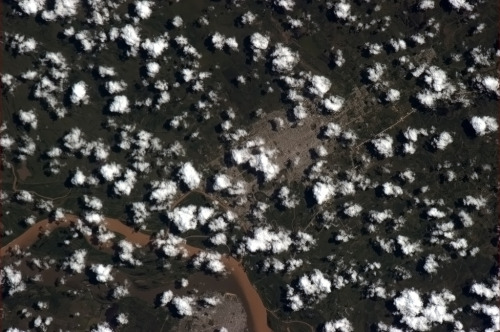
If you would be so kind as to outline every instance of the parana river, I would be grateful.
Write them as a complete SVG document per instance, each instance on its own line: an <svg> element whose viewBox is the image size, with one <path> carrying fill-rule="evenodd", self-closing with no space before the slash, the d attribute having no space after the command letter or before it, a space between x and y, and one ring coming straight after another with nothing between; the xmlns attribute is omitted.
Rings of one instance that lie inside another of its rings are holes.
<svg viewBox="0 0 500 332"><path fill-rule="evenodd" d="M223 256L222 261L229 272L228 276L237 286L237 295L243 303L246 312L250 331L259 332L272 332L267 323L267 311L258 293L248 278L242 265L232 257L228 256ZM47 218L36 223L19 236L6 245L1 248L0 253L1 258L7 253L9 249L17 245L21 248L26 248L32 245L39 239L39 235L47 231L51 231L59 227L66 227L77 221L78 217L67 213L63 221L55 222L50 222ZM150 235L139 232L127 226L117 219L109 218L105 218L106 225L109 230L121 234L129 241L144 247L148 245L150 241ZM184 244L183 245L191 257L203 250L200 248Z"/></svg>

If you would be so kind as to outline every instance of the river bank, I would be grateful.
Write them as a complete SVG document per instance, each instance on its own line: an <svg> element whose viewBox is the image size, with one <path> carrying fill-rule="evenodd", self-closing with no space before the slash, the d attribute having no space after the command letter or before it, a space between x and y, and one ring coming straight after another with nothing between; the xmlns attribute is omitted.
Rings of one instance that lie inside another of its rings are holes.
<svg viewBox="0 0 500 332"><path fill-rule="evenodd" d="M230 256L223 256L222 261L228 272L228 276L234 284L238 286L236 295L241 299L247 315L249 331L262 332L269 332L273 331L267 325L267 311L259 295L249 279L242 265L237 260ZM17 246L20 248L28 248L38 240L45 232L49 232L60 227L67 227L78 220L77 215L66 214L64 219L56 222L48 219L44 219L36 223L29 228L22 234L0 249L0 257L6 256L7 252ZM150 235L138 231L122 223L120 220L112 218L105 218L104 222L109 230L121 234L128 241L143 247L148 245L150 241ZM183 246L191 257L202 251L203 249L189 245L184 242Z"/></svg>

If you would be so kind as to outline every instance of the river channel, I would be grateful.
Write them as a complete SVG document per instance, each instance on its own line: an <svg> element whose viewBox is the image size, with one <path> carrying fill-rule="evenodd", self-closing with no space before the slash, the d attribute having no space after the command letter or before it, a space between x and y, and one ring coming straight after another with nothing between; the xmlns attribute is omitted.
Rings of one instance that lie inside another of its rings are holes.
<svg viewBox="0 0 500 332"><path fill-rule="evenodd" d="M272 332L267 323L267 311L260 297L255 288L250 281L242 265L237 260L230 256L224 255L221 259L229 273L227 277L231 279L230 281L237 286L236 294L243 303L247 316L249 330L255 332ZM3 257L9 250L15 246L19 246L19 248L27 248L34 244L45 231L51 231L59 227L67 227L78 220L77 215L66 214L65 219L57 222L49 221L47 218L36 223L29 228L22 234L0 249L0 257ZM121 234L129 241L143 247L148 245L150 241L150 235L137 231L121 222L120 220L111 218L105 218L104 222L109 230ZM204 249L185 244L182 245L187 251L189 256L195 255Z"/></svg>

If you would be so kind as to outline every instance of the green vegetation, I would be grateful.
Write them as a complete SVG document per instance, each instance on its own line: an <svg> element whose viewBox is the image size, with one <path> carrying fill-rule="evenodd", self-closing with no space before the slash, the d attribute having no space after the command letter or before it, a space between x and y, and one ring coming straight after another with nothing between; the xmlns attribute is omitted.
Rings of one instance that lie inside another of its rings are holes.
<svg viewBox="0 0 500 332"><path fill-rule="evenodd" d="M21 272L27 289L10 295L4 290L4 327L32 328L37 315L54 318L47 330L87 331L105 323L119 331L173 331L181 327L182 305L159 305L162 293L172 289L175 298L193 297L193 308L211 286L222 292L238 293L235 281L197 273L191 261L173 253L168 241L179 235L190 245L238 258L268 311L268 326L274 331L330 331L327 325L350 323L337 331L384 331L384 324L395 328L438 331L496 329L479 306L493 306L498 298L497 227L498 121L497 34L498 4L490 1L453 1L291 1L123 1L114 7L104 2L83 0L74 12L48 20L45 5L29 15L25 0L5 2L3 12L4 40L2 84L2 220L4 245L24 234L30 222L69 213L79 216L80 223L54 230L33 244L28 252L2 258L5 265ZM153 238L148 247L127 249L123 233L106 242L107 230L102 216L118 219ZM431 320L424 310L430 295L448 289L456 299L438 307L442 316L452 312L452 318ZM395 304L406 290L417 290L424 304L413 317ZM80 274L60 267L81 249L87 251ZM113 281L98 283L96 268L111 265ZM143 44L148 39L167 43L157 57ZM127 97L129 110L112 111L118 95ZM269 46L259 49L251 38L257 32L269 39ZM114 288L126 285L130 294L118 300L111 295ZM36 40L36 48L22 52L22 36ZM111 91L110 83L122 81L126 83L122 92ZM128 313L128 324L117 326L117 314ZM49 303L46 310L35 309L35 300ZM117 75L108 77L100 72L110 66ZM151 13L141 18L141 6L151 6ZM474 116L484 120L484 128L473 124ZM206 290L191 285L205 279ZM471 286L483 283L483 296ZM76 93L79 82L85 82L83 94ZM253 22L241 19L249 13L256 15ZM329 111L326 105L340 102L337 109ZM177 287L183 278L190 281L187 287ZM423 320L419 329L412 326L417 318ZM215 39L220 34L225 41L219 47ZM33 315L22 319L24 307ZM32 110L36 120L22 113ZM49 267L37 268L34 259ZM288 188L289 199L279 193Z"/></svg>

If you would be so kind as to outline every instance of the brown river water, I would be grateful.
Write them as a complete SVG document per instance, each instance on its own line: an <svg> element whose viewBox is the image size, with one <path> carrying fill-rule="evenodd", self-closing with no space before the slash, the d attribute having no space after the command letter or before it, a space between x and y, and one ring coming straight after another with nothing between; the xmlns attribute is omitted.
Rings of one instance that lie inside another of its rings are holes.
<svg viewBox="0 0 500 332"><path fill-rule="evenodd" d="M237 286L236 290L236 294L242 302L247 313L248 325L250 331L259 332L272 332L267 323L267 311L259 295L247 276L241 263L232 257L223 255L222 260L228 272L229 281ZM27 248L36 242L45 231L51 231L59 227L66 227L77 221L78 217L74 215L66 214L65 221L51 222L47 219L42 220L34 224L22 234L0 249L0 257L3 257L10 249L17 245L21 248ZM121 222L120 220L111 218L105 218L105 222L109 230L121 234L129 241L144 247L148 245L150 241L150 235L139 232ZM203 250L200 248L184 244L184 246L190 257Z"/></svg>

